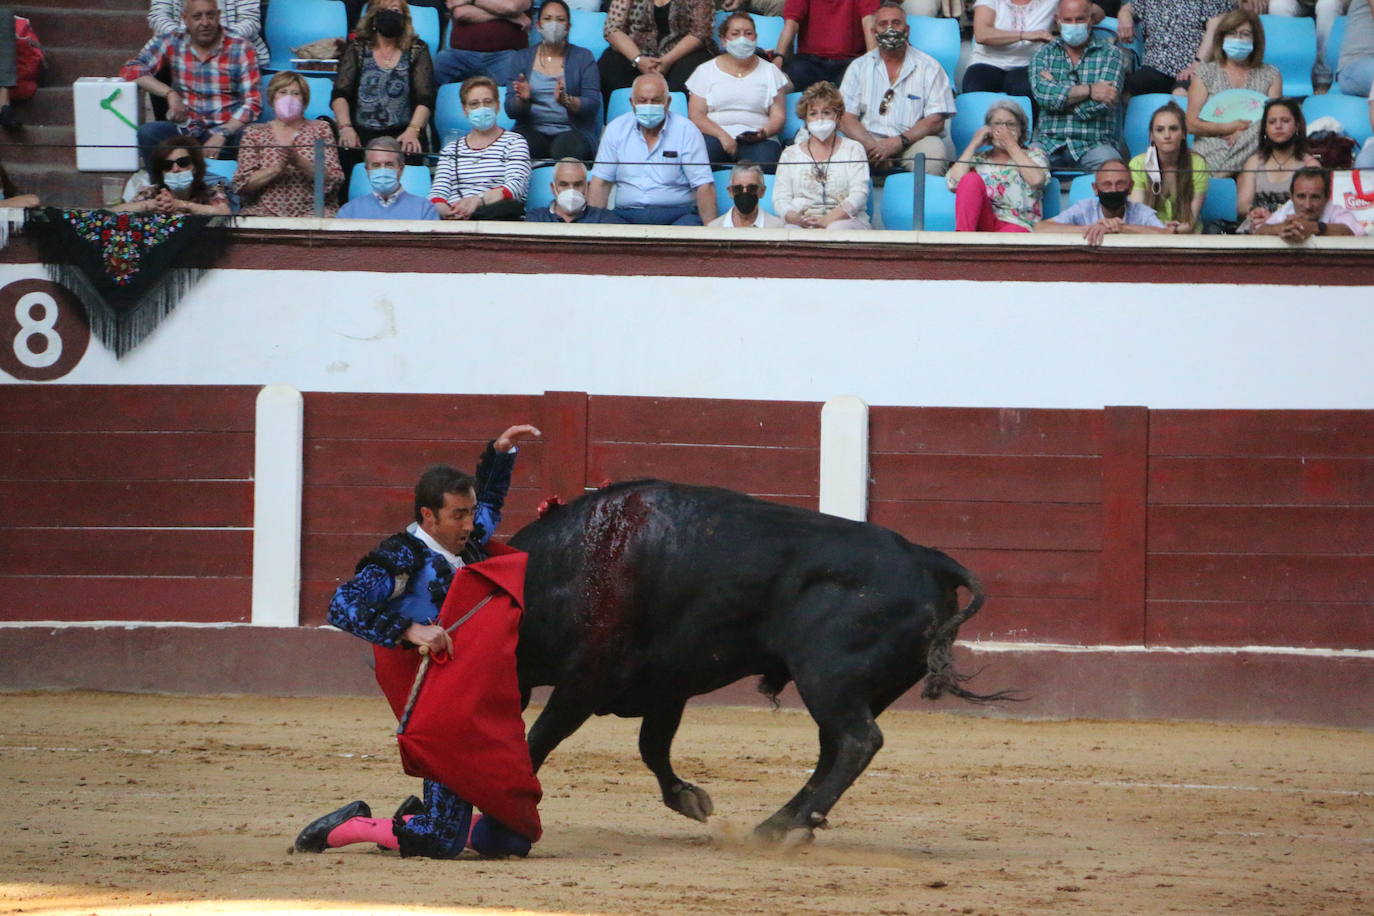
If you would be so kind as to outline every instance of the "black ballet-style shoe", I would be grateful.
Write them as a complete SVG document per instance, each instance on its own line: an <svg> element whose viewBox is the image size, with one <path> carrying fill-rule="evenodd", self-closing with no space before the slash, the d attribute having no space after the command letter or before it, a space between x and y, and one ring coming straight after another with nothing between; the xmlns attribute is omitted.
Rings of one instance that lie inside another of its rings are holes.
<svg viewBox="0 0 1374 916"><path fill-rule="evenodd" d="M426 809L424 804L421 799L414 795L409 795L404 799L396 810L393 816L394 820L425 813Z"/></svg>
<svg viewBox="0 0 1374 916"><path fill-rule="evenodd" d="M299 833L294 842L293 851L304 853L321 853L328 847L327 838L331 831L353 817L372 817L372 812L365 801L357 800L317 819L309 824Z"/></svg>

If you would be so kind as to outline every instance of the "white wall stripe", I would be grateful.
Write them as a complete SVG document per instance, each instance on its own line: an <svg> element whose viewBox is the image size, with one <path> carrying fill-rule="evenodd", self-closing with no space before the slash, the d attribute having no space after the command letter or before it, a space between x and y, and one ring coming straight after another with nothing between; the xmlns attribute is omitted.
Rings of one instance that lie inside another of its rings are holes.
<svg viewBox="0 0 1374 916"><path fill-rule="evenodd" d="M821 512L858 521L867 520L869 461L868 406L862 399L852 396L841 396L825 401L821 413L819 476L819 508Z"/></svg>
<svg viewBox="0 0 1374 916"><path fill-rule="evenodd" d="M255 626L293 626L299 622L303 477L303 396L297 389L284 385L266 385L259 392L256 404L253 564L251 621Z"/></svg>

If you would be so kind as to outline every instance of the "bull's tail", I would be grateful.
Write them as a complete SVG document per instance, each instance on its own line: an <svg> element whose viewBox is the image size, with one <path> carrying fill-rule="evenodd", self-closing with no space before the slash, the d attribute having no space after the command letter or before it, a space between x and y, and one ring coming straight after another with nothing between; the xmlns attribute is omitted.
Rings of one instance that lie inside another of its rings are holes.
<svg viewBox="0 0 1374 916"><path fill-rule="evenodd" d="M961 686L981 672L962 674L954 668L953 647L960 626L974 615L983 605L985 595L981 583L971 572L950 558L941 555L945 563L944 572L958 585L965 587L972 595L968 604L942 620L938 616L932 620L929 647L927 654L927 671L922 690L922 697L933 700L947 694L975 703L988 703L1002 701L1020 701L1027 698L1012 688L987 694L975 693Z"/></svg>

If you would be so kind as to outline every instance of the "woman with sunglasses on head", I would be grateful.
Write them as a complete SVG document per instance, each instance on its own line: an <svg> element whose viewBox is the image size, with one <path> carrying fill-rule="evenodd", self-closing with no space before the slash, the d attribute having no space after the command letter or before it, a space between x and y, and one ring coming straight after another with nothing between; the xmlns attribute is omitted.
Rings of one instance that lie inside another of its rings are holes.
<svg viewBox="0 0 1374 916"><path fill-rule="evenodd" d="M946 175L947 187L955 192L956 231L1032 232L1042 218L1042 199L1049 176L1049 160L1041 149L1026 146L1029 136L1028 119L1018 103L1008 100L999 100L991 105L985 114L985 125L978 130Z"/></svg>
<svg viewBox="0 0 1374 916"><path fill-rule="evenodd" d="M276 116L273 120L248 126L241 137L237 168L231 185L247 202L240 211L244 215L286 217L314 216L315 158L315 140L323 143L324 193L324 216L333 216L339 204L337 199L343 176L331 128L323 121L305 119L304 112L310 97L310 86L299 73L279 72L268 83L265 101Z"/></svg>
<svg viewBox="0 0 1374 916"><path fill-rule="evenodd" d="M595 58L590 50L570 43L571 14L565 0L546 0L539 8L536 26L540 39L538 44L514 53L509 70L517 75L506 88L505 111L515 121L516 129L525 139L532 159L557 159L570 158L587 161L593 158L600 133L603 102Z"/></svg>
<svg viewBox="0 0 1374 916"><path fill-rule="evenodd" d="M868 155L860 144L837 133L838 124L845 111L844 99L831 82L822 81L810 85L798 101L795 111L806 123L795 143L784 151L779 161L774 193L774 207L788 225L804 228L835 229L870 229L867 206L870 184Z"/></svg>
<svg viewBox="0 0 1374 916"><path fill-rule="evenodd" d="M1265 40L1261 21L1255 13L1240 8L1224 15L1217 24L1212 49L1207 61L1197 64L1188 92L1187 130L1197 138L1193 149L1205 159L1213 177L1230 177L1258 147L1260 121L1238 119L1219 123L1202 117L1213 96L1231 89L1248 89L1275 98L1281 94L1282 78L1277 68L1263 62Z"/></svg>
<svg viewBox="0 0 1374 916"><path fill-rule="evenodd" d="M1133 183L1130 199L1154 209L1160 221L1180 235L1200 231L1199 216L1210 180L1205 159L1188 148L1184 110L1171 100L1154 112L1150 122L1150 148L1130 160L1129 167Z"/></svg>
<svg viewBox="0 0 1374 916"><path fill-rule="evenodd" d="M339 128L339 143L343 148L342 165L346 174L363 158L363 150L373 138L386 135L397 139L408 156L415 157L427 148L425 137L437 94L431 50L415 33L406 0L371 0L340 60L330 104Z"/></svg>
<svg viewBox="0 0 1374 916"><path fill-rule="evenodd" d="M700 65L687 81L689 115L692 122L702 133L708 157L712 163L756 162L772 173L782 151L782 146L776 138L784 126L786 97L790 82L779 68L770 64L757 54L757 35L753 18L745 12L735 12L720 24L719 37L724 53Z"/></svg>
<svg viewBox="0 0 1374 916"><path fill-rule="evenodd" d="M1267 101L1260 122L1259 149L1247 159L1237 178L1237 214L1243 221L1237 232L1247 232L1263 224L1272 214L1289 201L1292 173L1304 167L1319 167L1320 163L1308 153L1305 119L1300 106L1295 99L1280 98Z"/></svg>
<svg viewBox="0 0 1374 916"><path fill-rule="evenodd" d="M148 213L203 215L228 215L237 211L237 201L223 177L207 172L201 142L193 137L178 134L163 140L156 148L149 161L150 183L139 191L131 201L111 208L117 211Z"/></svg>

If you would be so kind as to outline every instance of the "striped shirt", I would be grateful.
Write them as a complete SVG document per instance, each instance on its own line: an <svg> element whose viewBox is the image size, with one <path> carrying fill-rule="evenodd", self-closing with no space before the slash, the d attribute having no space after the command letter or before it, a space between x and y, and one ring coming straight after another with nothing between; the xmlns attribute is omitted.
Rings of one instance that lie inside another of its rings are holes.
<svg viewBox="0 0 1374 916"><path fill-rule="evenodd" d="M504 130L493 143L481 149L472 149L468 144L466 135L448 143L440 153L430 199L434 203L443 203L453 206L462 198L473 196L498 187L505 187L512 199L525 199L531 168L527 142L521 134Z"/></svg>
<svg viewBox="0 0 1374 916"><path fill-rule="evenodd" d="M171 69L170 86L181 95L190 111L190 118L186 126L189 133L198 134L236 118L243 125L254 123L261 109L260 72L256 53L249 42L224 32L218 46L205 61L197 55L195 45L183 34L168 34L153 38L134 59L126 63L119 73L122 79L133 81L145 76L156 76L165 65Z"/></svg>
<svg viewBox="0 0 1374 916"><path fill-rule="evenodd" d="M909 45L895 81L889 81L885 62L877 49L868 52L853 61L846 70L840 88L846 111L855 115L866 130L877 137L893 137L908 130L923 118L937 114L952 115L956 109L953 93L943 67L931 56Z"/></svg>

